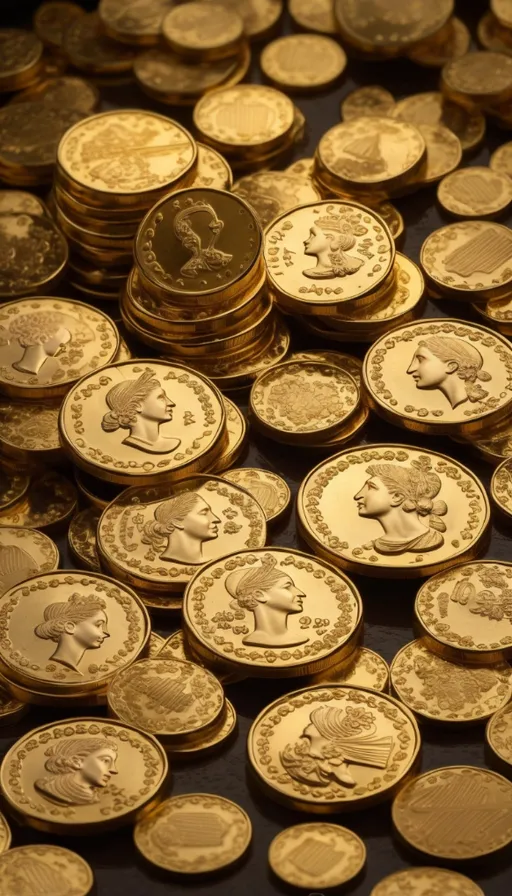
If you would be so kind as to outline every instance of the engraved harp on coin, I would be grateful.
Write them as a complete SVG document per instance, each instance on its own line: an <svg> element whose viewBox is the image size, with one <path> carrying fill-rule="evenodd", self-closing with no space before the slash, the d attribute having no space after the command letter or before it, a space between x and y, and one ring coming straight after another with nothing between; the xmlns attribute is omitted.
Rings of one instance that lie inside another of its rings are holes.
<svg viewBox="0 0 512 896"><path fill-rule="evenodd" d="M233 260L233 255L216 248L216 243L224 227L224 222L219 218L211 203L197 202L192 205L182 209L175 216L173 226L176 237L186 250L190 252L191 256L180 268L180 272L184 277L193 278L197 277L201 271L218 271L227 266ZM206 229L203 223L206 219Z"/></svg>
<svg viewBox="0 0 512 896"><path fill-rule="evenodd" d="M468 277L479 272L490 274L512 259L512 236L497 230L487 230L474 236L462 245L446 256L444 263L445 269L462 277Z"/></svg>
<svg viewBox="0 0 512 896"><path fill-rule="evenodd" d="M162 424L172 421L175 404L167 395L159 380L151 369L147 368L137 379L126 380L111 387L106 395L105 400L109 410L103 416L101 425L104 432L113 433L120 429L127 429L130 433L122 440L124 444L149 453L166 454L175 450L181 443L181 439L162 436L159 431Z"/></svg>

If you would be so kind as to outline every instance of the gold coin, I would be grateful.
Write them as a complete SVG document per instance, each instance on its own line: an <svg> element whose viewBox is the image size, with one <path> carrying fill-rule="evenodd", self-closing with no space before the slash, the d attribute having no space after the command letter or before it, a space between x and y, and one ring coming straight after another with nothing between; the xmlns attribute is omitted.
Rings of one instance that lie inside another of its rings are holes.
<svg viewBox="0 0 512 896"><path fill-rule="evenodd" d="M223 4L227 9L237 13L242 18L245 35L252 41L258 41L267 36L275 27L283 11L283 0L223 0ZM209 2L218 2L218 0L209 0Z"/></svg>
<svg viewBox="0 0 512 896"><path fill-rule="evenodd" d="M177 484L170 484L125 490L105 509L98 526L98 548L103 565L114 575L157 597L170 591L181 592L188 581L203 566L234 550L262 548L266 540L266 519L262 507L246 490L215 476L203 475L190 477Z"/></svg>
<svg viewBox="0 0 512 896"><path fill-rule="evenodd" d="M376 213L355 202L324 201L303 206L280 216L268 228L265 235L265 257L270 287L278 297L279 303L289 311L309 314L336 313L339 308L366 300L392 276L395 257L394 243L388 228ZM332 238L339 239L342 233L345 248L331 253ZM372 253L372 260L368 260L368 252ZM313 263L308 265L309 256Z"/></svg>
<svg viewBox="0 0 512 896"><path fill-rule="evenodd" d="M504 102L512 96L512 59L504 54L486 50L470 52L459 58L447 63L443 68L441 78L441 87L444 94L454 101L471 109Z"/></svg>
<svg viewBox="0 0 512 896"><path fill-rule="evenodd" d="M508 28L512 28L512 5L511 0L490 0L490 9L504 27Z"/></svg>
<svg viewBox="0 0 512 896"><path fill-rule="evenodd" d="M359 809L390 799L406 778L418 765L421 746L420 734L413 713L393 698L370 690L340 685L318 685L292 692L276 700L264 709L252 724L248 737L248 756L251 770L267 796L297 810L319 813L331 813Z"/></svg>
<svg viewBox="0 0 512 896"><path fill-rule="evenodd" d="M16 28L2 28L0 32L0 92L16 90L22 88L36 76L41 66L43 46L38 37L32 32Z"/></svg>
<svg viewBox="0 0 512 896"><path fill-rule="evenodd" d="M232 154L243 150L244 157L268 152L282 143L290 133L294 124L295 110L292 101L279 91L271 87L252 84L245 84L227 88L222 88L201 98L194 108L193 118L194 124L203 142L214 145L220 151Z"/></svg>
<svg viewBox="0 0 512 896"><path fill-rule="evenodd" d="M510 459L506 458L499 465L494 472L491 482L491 496L498 509L506 516L509 521L512 516L512 464Z"/></svg>
<svg viewBox="0 0 512 896"><path fill-rule="evenodd" d="M166 799L151 815L137 824L134 831L135 846L147 861L167 871L187 875L203 874L224 869L239 861L248 848L252 837L252 826L249 817L241 807L221 796L201 793L191 793Z"/></svg>
<svg viewBox="0 0 512 896"><path fill-rule="evenodd" d="M199 143L197 145L198 154L197 167L197 173L194 181L191 186L198 188L212 188L218 190L231 190L233 183L233 175L229 165L222 155L212 148Z"/></svg>
<svg viewBox="0 0 512 896"><path fill-rule="evenodd" d="M107 694L110 715L156 736L166 748L200 740L214 729L221 717L224 705L224 694L222 686L212 673L200 666L188 661L158 657L154 659L142 659L116 674L109 686Z"/></svg>
<svg viewBox="0 0 512 896"><path fill-rule="evenodd" d="M68 694L105 692L113 675L137 659L147 646L150 630L148 614L133 591L105 576L75 571L38 573L28 580L10 588L1 598L3 617L3 637L0 649L0 669L5 677L38 691L64 697Z"/></svg>
<svg viewBox="0 0 512 896"><path fill-rule="evenodd" d="M322 462L307 475L300 487L297 502L299 532L314 551L342 568L373 576L409 578L430 575L451 564L473 559L483 549L487 539L490 515L489 502L484 488L472 472L450 458L435 452L393 444L369 445L348 449ZM342 517L339 513L339 506L345 509Z"/></svg>
<svg viewBox="0 0 512 896"><path fill-rule="evenodd" d="M233 192L244 199L254 211L258 220L263 228L267 227L274 219L292 209L321 199L319 191L315 188L310 180L302 176L287 172L275 171L262 171L245 176L235 182L232 188Z"/></svg>
<svg viewBox="0 0 512 896"><path fill-rule="evenodd" d="M16 585L35 575L53 571L59 567L59 552L57 547L50 538L37 530L20 527L13 527L0 525L0 596Z"/></svg>
<svg viewBox="0 0 512 896"><path fill-rule="evenodd" d="M289 486L283 478L275 473L265 469L243 468L228 470L221 477L246 489L256 499L263 509L268 524L277 522L287 512L291 499L291 492Z"/></svg>
<svg viewBox="0 0 512 896"><path fill-rule="evenodd" d="M508 142L498 147L490 156L489 165L493 171L512 177L512 142Z"/></svg>
<svg viewBox="0 0 512 896"><path fill-rule="evenodd" d="M0 190L0 214L13 214L17 215L26 214L34 216L40 216L49 217L49 212L42 200L38 197L28 192L18 190L11 189L7 190Z"/></svg>
<svg viewBox="0 0 512 896"><path fill-rule="evenodd" d="M21 501L29 488L30 480L29 476L25 473L17 473L8 467L0 467L0 511L6 510Z"/></svg>
<svg viewBox="0 0 512 896"><path fill-rule="evenodd" d="M0 299L9 299L48 290L58 282L64 272L68 258L68 249L65 238L50 218L26 213L1 213L0 218L0 256L3 260L2 269L0 273Z"/></svg>
<svg viewBox="0 0 512 896"><path fill-rule="evenodd" d="M237 728L237 719L236 712L231 702L225 698L221 722L210 732L202 737L198 742L187 743L177 747L173 746L169 751L173 759L177 759L182 760L202 758L215 753L225 745L227 741L233 737Z"/></svg>
<svg viewBox="0 0 512 896"><path fill-rule="evenodd" d="M54 894L62 894L66 896L88 896L93 892L94 880L92 869L86 861L78 854L62 847L51 845L29 845L11 849L0 857L0 873L3 885L3 896L18 896L21 887L36 894L34 887L38 887L40 882L42 887L52 887L47 892ZM62 4L49 2L48 6L57 6Z"/></svg>
<svg viewBox="0 0 512 896"><path fill-rule="evenodd" d="M415 640L405 645L395 656L390 667L392 693L424 721L461 725L483 722L508 703L512 695L512 669L508 663L502 662L478 667L459 664L438 656L429 650L425 641Z"/></svg>
<svg viewBox="0 0 512 896"><path fill-rule="evenodd" d="M152 630L150 636L148 647L148 656L151 658L155 658L159 654L161 650L164 646L166 642L165 638Z"/></svg>
<svg viewBox="0 0 512 896"><path fill-rule="evenodd" d="M366 398L377 413L394 423L417 432L463 434L482 431L507 416L512 399L512 351L507 339L485 328L456 319L438 318L397 328L374 343L364 359L363 376Z"/></svg>
<svg viewBox="0 0 512 896"><path fill-rule="evenodd" d="M92 114L100 103L100 95L98 89L91 83L80 77L68 75L41 81L17 94L10 101L10 105L36 101L52 106L60 107L68 112L73 109L86 114ZM36 136L41 143L41 136L36 129L36 121L35 121L28 138ZM24 160L21 151L22 147L18 147L18 154L14 155L14 161L20 163ZM40 118L37 122L37 128L44 124L45 118ZM61 135L59 131L55 147L55 151ZM50 134L46 134L46 142L50 141ZM38 111L34 108L33 112L35 115ZM65 117L62 124L66 123L67 119ZM75 122L69 121L68 126ZM41 152L40 146L37 153ZM76 116L75 121L80 120ZM52 157L52 163L56 159Z"/></svg>
<svg viewBox="0 0 512 896"><path fill-rule="evenodd" d="M339 825L319 822L311 822L286 828L275 836L269 847L268 859L270 867L274 873L287 884L305 889L318 888L327 889L340 886L351 880L360 873L366 862L366 848L362 840L352 831Z"/></svg>
<svg viewBox="0 0 512 896"><path fill-rule="evenodd" d="M138 46L154 44L158 42L164 17L173 4L173 0L130 0L100 0L98 7L98 13L105 33L116 40L126 44Z"/></svg>
<svg viewBox="0 0 512 896"><path fill-rule="evenodd" d="M469 218L495 217L505 212L512 202L512 184L508 176L484 166L473 166L468 168L462 168L444 177L437 189L437 197L439 202L444 210L458 217Z"/></svg>
<svg viewBox="0 0 512 896"><path fill-rule="evenodd" d="M313 175L314 162L314 158L310 157L298 159L285 169L287 173L296 174L300 175L311 180Z"/></svg>
<svg viewBox="0 0 512 896"><path fill-rule="evenodd" d="M9 396L27 398L56 397L66 394L72 384L91 371L110 363L116 355L119 347L119 334L117 328L107 315L92 307L73 300L43 297L20 300L3 305L0 309L0 391Z"/></svg>
<svg viewBox="0 0 512 896"><path fill-rule="evenodd" d="M436 34L446 23L453 11L453 0L434 0L428 4L422 3L405 8L401 0L390 3L386 0L356 0L334 0L334 14L343 38L355 47L364 51L369 51L379 56L391 57L402 53L414 44Z"/></svg>
<svg viewBox="0 0 512 896"><path fill-rule="evenodd" d="M166 639L165 643L160 653L160 658L187 660L199 665L205 666L203 660L194 650L186 639L183 630L179 629ZM244 680L247 677L240 671L235 671L219 663L214 663L209 660L208 667L214 671L215 676L224 686Z"/></svg>
<svg viewBox="0 0 512 896"><path fill-rule="evenodd" d="M364 86L351 91L341 104L341 116L343 121L347 122L358 118L375 116L381 118L391 114L395 104L395 100L392 94L384 88L378 85L376 86Z"/></svg>
<svg viewBox="0 0 512 896"><path fill-rule="evenodd" d="M420 263L428 281L436 293L467 301L501 298L510 293L512 285L512 270L510 263L512 256L512 230L498 223L478 220L465 220L444 226L432 232L423 243L420 254Z"/></svg>
<svg viewBox="0 0 512 896"><path fill-rule="evenodd" d="M289 355L289 360L300 361L322 361L339 367L349 373L359 388L361 379L362 363L357 357L338 351L322 349L320 350L296 351Z"/></svg>
<svg viewBox="0 0 512 896"><path fill-rule="evenodd" d="M32 479L27 493L22 501L7 510L0 513L0 526L19 526L38 529L50 533L59 531L75 512L77 503L77 494L75 488L66 478L55 472L44 472Z"/></svg>
<svg viewBox="0 0 512 896"><path fill-rule="evenodd" d="M205 61L226 58L236 52L242 40L244 28L241 16L234 10L220 3L214 3L207 7L199 0L193 0L185 6L172 6L163 19L161 27L162 36L173 51L191 60Z"/></svg>
<svg viewBox="0 0 512 896"><path fill-rule="evenodd" d="M385 660L378 654L364 647L358 647L346 660L309 678L310 684L344 684L356 687L362 687L381 692L387 692L389 684L389 667Z"/></svg>
<svg viewBox="0 0 512 896"><path fill-rule="evenodd" d="M101 570L96 541L96 534L100 513L96 508L87 508L78 512L71 520L68 531L68 543L71 554L78 567L97 572Z"/></svg>
<svg viewBox="0 0 512 896"><path fill-rule="evenodd" d="M248 430L246 420L239 408L227 397L223 395L223 401L226 413L226 424L228 440L227 446L225 450L215 463L212 472L220 473L227 469L237 462L241 454L245 451L248 440Z"/></svg>
<svg viewBox="0 0 512 896"><path fill-rule="evenodd" d="M495 427L489 428L488 433L483 433L478 436L471 437L468 441L464 440L464 445L471 445L479 456L496 466L498 464L507 457L512 456L512 423L507 420L501 422Z"/></svg>
<svg viewBox="0 0 512 896"><path fill-rule="evenodd" d="M0 812L0 854L1 854L8 850L10 846L11 842L11 832L7 822L4 816ZM2 875L3 886L5 886L4 874ZM5 894L5 896L9 896L9 894ZM14 890L12 895L14 896Z"/></svg>
<svg viewBox="0 0 512 896"><path fill-rule="evenodd" d="M462 146L457 136L449 129L442 125L431 126L425 124L417 126L425 141L427 150L426 165L419 176L418 182L420 186L433 184L449 174L460 164L462 157Z"/></svg>
<svg viewBox="0 0 512 896"><path fill-rule="evenodd" d="M492 764L496 765L509 778L512 768L512 704L509 704L495 713L489 721L486 728L486 751L490 758Z"/></svg>
<svg viewBox="0 0 512 896"><path fill-rule="evenodd" d="M286 91L308 92L326 89L340 78L347 64L347 58L345 52L337 42L329 37L317 34L294 34L280 37L265 46L260 57L260 63L263 75L278 87Z"/></svg>
<svg viewBox="0 0 512 896"><path fill-rule="evenodd" d="M411 848L435 858L441 858L446 861L471 859L492 854L508 845L512 839L512 783L496 773L480 768L459 765L434 769L415 778L402 789L392 804L392 819L396 832Z"/></svg>
<svg viewBox="0 0 512 896"><path fill-rule="evenodd" d="M28 711L29 705L15 698L5 689L0 676L0 727L15 725ZM1 827L1 814L0 817L0 853L1 851Z"/></svg>
<svg viewBox="0 0 512 896"><path fill-rule="evenodd" d="M337 35L337 26L334 16L332 0L289 0L288 5L288 11L295 24L307 31L318 32L325 34Z"/></svg>
<svg viewBox="0 0 512 896"><path fill-rule="evenodd" d="M85 499L88 504L102 512L114 498L118 496L122 490L122 486L117 486L113 484L100 480L74 466L73 472L75 483L81 496Z"/></svg>
<svg viewBox="0 0 512 896"><path fill-rule="evenodd" d="M391 874L384 878L372 889L370 896L397 896L401 891L408 896L441 896L448 893L452 896L485 896L480 887L466 876L450 870L431 867L416 867L405 869Z"/></svg>
<svg viewBox="0 0 512 896"><path fill-rule="evenodd" d="M226 391L245 389L250 386L260 373L284 360L289 350L291 337L287 325L279 315L275 314L273 328L269 339L265 341L251 357L235 362L215 362L201 365L206 375L210 377L218 387Z"/></svg>
<svg viewBox="0 0 512 896"><path fill-rule="evenodd" d="M20 462L29 467L35 467L41 462L53 465L64 459L59 437L58 422L60 403L56 401L16 401L0 398L0 450L6 456Z"/></svg>
<svg viewBox="0 0 512 896"><path fill-rule="evenodd" d="M212 464L222 449L226 423L222 397L215 387L200 374L184 366L162 361L138 360L111 365L85 377L67 394L62 407L59 424L64 449L77 465L101 479L123 485L141 485L179 479Z"/></svg>
<svg viewBox="0 0 512 896"><path fill-rule="evenodd" d="M252 387L249 408L251 423L265 435L278 441L293 444L313 444L333 438L359 404L360 389L350 375L339 367L322 361L286 361L261 374Z"/></svg>
<svg viewBox="0 0 512 896"><path fill-rule="evenodd" d="M461 19L453 16L448 21L441 31L429 39L420 42L407 52L408 58L414 62L427 67L441 68L453 59L462 57L469 51L471 42L471 35L468 28Z"/></svg>
<svg viewBox="0 0 512 896"><path fill-rule="evenodd" d="M288 677L320 671L352 652L359 636L362 616L362 606L359 593L349 579L324 562L297 551L280 548L271 548L235 553L209 564L194 575L186 589L183 607L183 623L194 650L208 662L209 655L235 670L241 670L249 675L267 677Z"/></svg>
<svg viewBox="0 0 512 896"><path fill-rule="evenodd" d="M477 27L477 34L478 40L483 47L488 50L511 55L512 51L512 37L510 29L502 25L492 12L487 12L479 21Z"/></svg>
<svg viewBox="0 0 512 896"><path fill-rule="evenodd" d="M459 138L463 151L473 150L482 140L485 133L485 118L479 111L471 112L456 104L450 102L439 92L432 91L412 95L399 100L390 114L397 119L409 122L417 126L423 124L433 126L442 125L450 129Z"/></svg>
<svg viewBox="0 0 512 896"><path fill-rule="evenodd" d="M62 51L76 69L93 74L104 75L113 75L125 73L131 71L136 54L134 49L110 38L103 32L100 16L96 12L83 15L74 20L65 30L62 40Z"/></svg>
<svg viewBox="0 0 512 896"><path fill-rule="evenodd" d="M426 146L424 138L416 126L406 122L385 117L359 117L334 126L325 132L318 145L315 158L318 172L329 178L342 188L351 191L369 192L374 189L388 195L394 194L419 175L426 159Z"/></svg>
<svg viewBox="0 0 512 896"><path fill-rule="evenodd" d="M169 49L156 48L139 55L134 64L134 74L141 89L153 98L172 105L194 105L202 95L215 88L237 83L245 77L250 63L251 55L247 45L242 45L239 54L223 59L201 63L197 62L191 63Z"/></svg>
<svg viewBox="0 0 512 896"><path fill-rule="evenodd" d="M162 799L169 774L168 762L164 750L155 738L123 723L94 717L80 717L68 719L38 727L19 739L4 756L0 770L0 780L5 801L13 815L32 827L52 833L69 835L95 833L116 828L136 821Z"/></svg>
<svg viewBox="0 0 512 896"><path fill-rule="evenodd" d="M49 0L49 2L43 2L37 9L33 18L33 25L35 33L44 44L54 50L61 48L65 31L73 21L84 14L84 10L75 3L64 0Z"/></svg>

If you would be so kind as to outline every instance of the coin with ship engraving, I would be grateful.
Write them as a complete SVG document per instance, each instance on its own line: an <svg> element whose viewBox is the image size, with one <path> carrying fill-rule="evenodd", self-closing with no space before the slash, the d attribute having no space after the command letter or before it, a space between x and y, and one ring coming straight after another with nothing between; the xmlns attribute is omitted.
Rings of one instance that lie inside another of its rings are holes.
<svg viewBox="0 0 512 896"><path fill-rule="evenodd" d="M97 527L101 512L94 508L90 507L79 511L71 521L68 530L68 544L70 552L78 567L100 572L101 568L97 549L96 538Z"/></svg>
<svg viewBox="0 0 512 896"><path fill-rule="evenodd" d="M307 812L332 813L364 808L390 799L419 763L420 745L419 729L413 715L405 706L389 696L365 689L343 685L322 684L294 691L279 698L260 712L248 733L248 758L251 772L266 795L290 808Z"/></svg>
<svg viewBox="0 0 512 896"><path fill-rule="evenodd" d="M167 871L185 875L194 875L217 871L226 868L240 860L249 847L252 836L252 825L249 817L243 809L235 803L221 796L202 793L191 793L168 798L150 815L135 826L134 835L135 846L147 861Z"/></svg>
<svg viewBox="0 0 512 896"><path fill-rule="evenodd" d="M476 220L465 220L441 227L427 236L421 248L420 262L428 282L435 293L466 301L481 301L485 299L501 298L510 292L512 285L512 230L504 225L488 221Z"/></svg>
<svg viewBox="0 0 512 896"><path fill-rule="evenodd" d="M391 874L384 878L372 889L370 896L397 896L402 893L408 896L443 896L448 893L452 896L485 896L481 888L469 878L455 871L431 867L411 867Z"/></svg>
<svg viewBox="0 0 512 896"><path fill-rule="evenodd" d="M358 118L376 116L380 118L387 116L391 113L395 105L395 100L392 94L384 88L378 85L374 86L371 85L358 88L350 92L341 104L341 114L342 120L346 122Z"/></svg>
<svg viewBox="0 0 512 896"><path fill-rule="evenodd" d="M60 846L32 844L11 849L0 857L0 876L2 880L2 896L20 896L20 893L34 895L41 891L55 896L89 896L93 891L94 882L93 871L87 862L78 854ZM61 5L49 3L49 7Z"/></svg>
<svg viewBox="0 0 512 896"><path fill-rule="evenodd" d="M363 364L364 391L371 407L380 415L398 425L417 432L460 434L483 431L508 416L512 405L512 350L506 338L486 328L457 319L435 318L422 322L414 322L393 330L376 341L369 350Z"/></svg>
<svg viewBox="0 0 512 896"><path fill-rule="evenodd" d="M100 479L123 485L140 485L179 479L212 464L222 450L225 431L225 410L220 393L206 378L187 367L162 361L142 360L115 363L85 377L69 391L63 404L59 424L64 449L78 466Z"/></svg>
<svg viewBox="0 0 512 896"><path fill-rule="evenodd" d="M508 176L484 166L471 166L448 174L440 183L437 190L437 198L443 209L456 217L473 218L494 217L504 213L509 207L512 202L512 182Z"/></svg>
<svg viewBox="0 0 512 896"><path fill-rule="evenodd" d="M395 118L412 123L417 126L423 124L434 126L440 124L450 129L459 139L464 151L474 149L484 137L486 124L484 116L478 111L470 111L461 106L448 101L441 92L430 91L411 95L397 101L390 114Z"/></svg>
<svg viewBox="0 0 512 896"><path fill-rule="evenodd" d="M29 294L47 293L64 273L68 259L68 248L64 236L49 217L22 212L4 213L0 214L0 258L2 262L0 272L0 299L10 299Z"/></svg>
<svg viewBox="0 0 512 896"><path fill-rule="evenodd" d="M511 459L507 458L495 469L491 482L491 496L495 504L499 510L509 521L512 517L512 463Z"/></svg>
<svg viewBox="0 0 512 896"><path fill-rule="evenodd" d="M187 638L194 650L207 661L211 657L226 666L250 675L266 677L289 677L321 671L353 652L359 638L362 614L361 599L355 586L331 565L301 552L279 548L261 549L234 553L211 563L196 573L189 583L184 596L183 621Z"/></svg>
<svg viewBox="0 0 512 896"><path fill-rule="evenodd" d="M164 749L154 737L121 722L94 717L75 717L37 727L17 740L4 756L0 770L0 780L5 803L11 813L25 824L47 832L64 835L95 834L133 823L159 803L165 791L169 774L168 762Z"/></svg>
<svg viewBox="0 0 512 896"><path fill-rule="evenodd" d="M326 89L340 78L346 66L347 60L345 52L337 42L329 37L317 34L290 34L276 39L265 46L260 57L260 64L264 76L276 86L285 91L305 93Z"/></svg>
<svg viewBox="0 0 512 896"><path fill-rule="evenodd" d="M286 828L274 837L269 847L268 860L272 871L287 884L305 889L329 889L347 883L360 873L366 862L366 848L362 840L352 831L339 825L319 822L311 822Z"/></svg>
<svg viewBox="0 0 512 896"><path fill-rule="evenodd" d="M484 548L488 538L490 515L489 503L484 487L471 471L450 458L435 452L389 443L349 448L323 461L308 474L302 483L297 498L298 525L300 534L316 553L343 568L371 576L407 578L430 575L451 563L474 559ZM343 516L339 514L340 506L344 508Z"/></svg>
<svg viewBox="0 0 512 896"><path fill-rule="evenodd" d="M453 0L433 0L433 2L417 2L404 6L402 0L335 0L334 13L342 37L356 48L386 58L401 54L411 46L434 35L445 25L453 11Z"/></svg>
<svg viewBox="0 0 512 896"><path fill-rule="evenodd" d="M256 499L263 509L268 523L275 523L287 512L291 499L291 491L285 480L277 474L269 470L244 467L230 470L222 474L223 478L244 488Z"/></svg>
<svg viewBox="0 0 512 896"><path fill-rule="evenodd" d="M396 833L412 848L431 857L448 861L475 859L493 854L509 845L512 840L512 782L494 772L471 766L455 765L429 771L415 778L404 786L393 802L392 809L392 820Z"/></svg>
<svg viewBox="0 0 512 896"><path fill-rule="evenodd" d="M56 570L59 565L59 552L57 547L49 537L34 529L0 525L0 596L13 587L35 575Z"/></svg>
<svg viewBox="0 0 512 896"><path fill-rule="evenodd" d="M494 714L487 724L486 731L486 751L491 760L491 764L500 770L509 778L512 771L512 704L510 703Z"/></svg>
<svg viewBox="0 0 512 896"><path fill-rule="evenodd" d="M224 694L222 686L210 671L192 662L175 659L163 659L159 657L152 659L142 659L115 675L108 688L107 699L111 715L152 734L167 748L201 740L215 729L224 709Z"/></svg>
<svg viewBox="0 0 512 896"><path fill-rule="evenodd" d="M200 0L192 0L185 6L172 4L161 24L161 33L164 40L174 52L193 62L198 61L202 62L225 58L234 54L240 46L243 36L244 27L242 18L236 11L220 3L211 2L208 7Z"/></svg>
<svg viewBox="0 0 512 896"><path fill-rule="evenodd" d="M68 299L42 297L25 299L5 304L0 308L0 391L9 396L23 398L46 398L64 395L75 381L90 372L111 362L118 352L120 337L116 326L107 315L88 305Z"/></svg>
<svg viewBox="0 0 512 896"><path fill-rule="evenodd" d="M389 667L385 660L377 653L365 647L358 647L346 660L310 677L307 683L314 684L346 684L351 686L368 688L382 692L388 692L389 682Z"/></svg>
<svg viewBox="0 0 512 896"><path fill-rule="evenodd" d="M291 173L278 171L264 171L251 174L241 178L234 183L232 190L235 194L244 198L254 211L263 228L267 227L275 218L295 207L321 200L320 194L309 178Z"/></svg>

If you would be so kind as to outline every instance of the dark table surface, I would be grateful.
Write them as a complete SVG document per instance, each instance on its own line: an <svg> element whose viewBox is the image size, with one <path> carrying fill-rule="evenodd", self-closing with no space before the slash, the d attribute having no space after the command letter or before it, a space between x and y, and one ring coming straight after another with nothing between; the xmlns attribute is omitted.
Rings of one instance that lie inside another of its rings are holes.
<svg viewBox="0 0 512 896"><path fill-rule="evenodd" d="M290 893L269 871L266 854L271 840L283 827L317 818L282 808L251 789L247 779L245 754L247 731L258 712L277 696L300 686L300 680L279 683L254 679L226 688L238 716L238 735L219 756L172 767L172 794L203 792L219 794L238 802L248 813L253 823L253 840L249 854L239 868L215 879L188 882L160 876L136 854L130 828L91 838L56 838L13 825L13 845L44 842L60 843L80 853L94 869L98 896L149 896L190 892L214 896ZM437 89L439 73L401 60L376 64L349 62L343 84L325 94L295 99L308 120L307 138L294 157L311 156L323 132L340 120L339 103L356 85L379 84L388 88L397 98L421 91ZM364 601L365 645L381 654L389 663L401 646L412 639L413 601L421 581L389 581L353 576ZM389 803L366 811L327 817L354 830L365 842L368 854L365 872L348 891L355 896L366 896L380 879L391 872L429 862L403 849L393 838ZM467 764L485 767L483 725L460 730L422 725L423 770L449 765ZM252 433L249 452L240 465L271 469L287 478L294 496L303 477L322 457L313 451L280 446ZM488 487L492 468L467 449L446 438L422 437L394 427L372 416L361 442L400 442L441 451L468 465ZM406 234L402 251L417 262L424 237L449 220L436 205L435 186L395 202L405 218ZM496 858L458 868L478 882L488 896L512 893L511 851ZM102 89L103 110L120 106L152 108L190 125L190 114L149 101L135 85L121 89ZM56 709L33 709L17 726L0 730L0 757L25 731L65 716ZM1 27L28 24L35 3L3 1L0 6ZM512 560L512 537L495 520L487 559ZM466 163L486 165L491 151L512 136L490 125L484 145ZM287 522L271 533L272 544L306 549L297 536L293 511ZM429 302L424 316L473 317L466 305L443 302ZM486 11L487 3L470 0L457 3L458 11L476 34L477 19ZM179 617L155 617L154 629L165 635L179 626ZM297 331L293 331L293 347L329 347ZM72 568L65 537L58 539L63 568ZM258 61L259 48L254 48L251 80L260 80ZM365 347L357 344L340 347L363 357ZM65 283L58 293L72 295ZM285 16L282 31L291 30ZM512 225L512 217L503 221Z"/></svg>

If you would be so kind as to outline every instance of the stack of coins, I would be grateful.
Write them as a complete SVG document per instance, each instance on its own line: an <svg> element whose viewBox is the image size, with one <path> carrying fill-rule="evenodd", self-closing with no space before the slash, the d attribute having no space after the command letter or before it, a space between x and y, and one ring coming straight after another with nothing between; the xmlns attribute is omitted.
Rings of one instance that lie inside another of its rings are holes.
<svg viewBox="0 0 512 896"><path fill-rule="evenodd" d="M12 299L27 295L43 295L50 292L60 280L65 272L69 254L66 239L51 217L45 204L36 197L23 191L0 191L0 253L2 260L2 268L0 272L0 299Z"/></svg>
<svg viewBox="0 0 512 896"><path fill-rule="evenodd" d="M206 188L195 188L180 191L163 199L150 210L140 225L135 243L135 263L121 300L121 311L126 328L142 342L150 346L164 357L189 364L213 380L222 389L241 387L252 381L260 370L277 360L287 349L286 329L276 315L267 292L261 228L254 213L243 199L224 191Z"/></svg>
<svg viewBox="0 0 512 896"><path fill-rule="evenodd" d="M39 79L43 71L43 44L35 34L21 29L8 28L0 30L0 93L11 92L23 89L31 85Z"/></svg>
<svg viewBox="0 0 512 896"><path fill-rule="evenodd" d="M64 30L61 49L63 54L71 66L77 71L82 72L94 79L97 84L121 84L131 80L134 62L138 53L135 49L106 35L98 11L77 17Z"/></svg>
<svg viewBox="0 0 512 896"><path fill-rule="evenodd" d="M140 110L128 110L103 113L92 116L69 130L59 144L53 194L56 218L69 241L70 255L71 283L90 299L117 299L133 262L132 243L140 220L151 206L162 196L182 187L194 179L197 165L197 149L194 141L186 129L167 117Z"/></svg>

